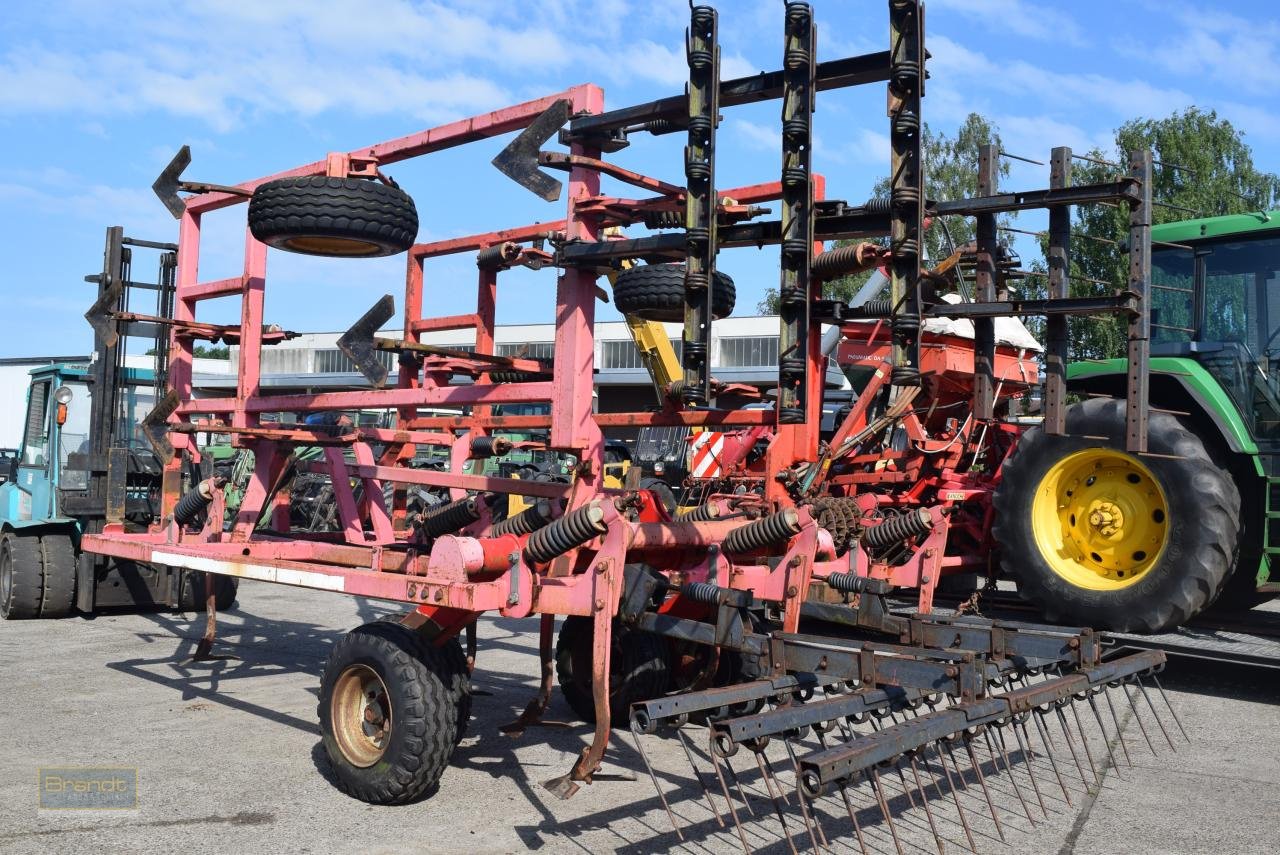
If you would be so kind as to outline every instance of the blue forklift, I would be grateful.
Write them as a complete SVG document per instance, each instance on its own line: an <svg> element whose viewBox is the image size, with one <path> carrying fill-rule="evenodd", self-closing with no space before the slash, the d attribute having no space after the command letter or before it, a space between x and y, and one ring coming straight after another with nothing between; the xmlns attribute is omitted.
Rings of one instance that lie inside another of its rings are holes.
<svg viewBox="0 0 1280 855"><path fill-rule="evenodd" d="M45 365L32 370L22 440L16 454L0 461L6 469L0 488L0 616L6 619L67 617L77 611L87 615L106 608L180 608L189 612L205 608L205 574L78 552L81 534L99 532L109 523L142 530L159 519L158 495L164 467L147 441L142 423L167 385L168 321L172 317L177 245L128 238L119 226L108 228L102 273L85 277L98 286L98 298L86 316L95 329L94 355L86 362ZM132 279L133 256L136 249L159 251L159 275L155 284ZM132 337L148 340L156 362L154 369L126 368L127 341ZM237 590L234 577L215 577L215 607L220 610L231 607ZM155 291L155 315L131 313L130 300L140 291ZM200 472L183 473L198 480Z"/></svg>

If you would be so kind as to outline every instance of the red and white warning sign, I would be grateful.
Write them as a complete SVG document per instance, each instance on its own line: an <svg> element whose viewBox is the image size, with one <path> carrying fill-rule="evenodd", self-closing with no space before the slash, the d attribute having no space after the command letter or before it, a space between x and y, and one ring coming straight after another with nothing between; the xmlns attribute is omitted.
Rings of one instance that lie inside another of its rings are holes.
<svg viewBox="0 0 1280 855"><path fill-rule="evenodd" d="M725 442L725 436L722 432L704 431L691 436L690 460L690 475L695 478L708 478L723 477L722 458Z"/></svg>

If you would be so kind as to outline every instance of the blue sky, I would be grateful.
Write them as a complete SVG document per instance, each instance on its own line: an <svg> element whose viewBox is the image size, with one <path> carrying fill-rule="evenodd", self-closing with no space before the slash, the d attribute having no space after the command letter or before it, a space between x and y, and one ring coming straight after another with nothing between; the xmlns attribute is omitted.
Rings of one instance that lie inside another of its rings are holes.
<svg viewBox="0 0 1280 855"><path fill-rule="evenodd" d="M686 74L682 47L686 0L540 0L536 2L367 0L29 2L10 0L0 21L0 241L0 284L8 311L0 357L86 351L92 339L82 315L92 297L83 275L99 268L104 227L119 223L132 236L175 241L177 225L151 193L150 183L181 144L193 146L189 178L220 183L236 182L588 81L602 84L610 107L678 93ZM1259 168L1280 172L1280 8L1269 0L1212 3L1007 0L928 0L929 49L933 56L924 116L934 127L950 131L972 110L998 125L1007 150L1040 159L1054 145L1110 147L1113 129L1131 117L1160 117L1191 105L1215 109L1245 131ZM417 199L423 241L562 216L563 204L542 203L488 166L502 139L395 166L390 170ZM403 259L317 261L273 251L269 262L267 320L300 331L343 330L383 293L402 294ZM888 165L883 85L820 96L815 167L828 176L828 196L861 201ZM777 102L728 110L720 132L719 184L724 187L775 179L778 172ZM782 0L720 0L723 75L729 77L779 67ZM821 59L883 49L888 39L884 0L815 0ZM521 271L503 280L499 322L549 322L553 311L553 274ZM243 206L208 219L201 279L235 275L241 266ZM427 307L442 314L468 310L475 283L471 258L429 263ZM722 254L720 266L738 280L740 313L751 313L762 292L778 278L775 253L739 249ZM681 184L680 136L644 137L614 159L626 166ZM1005 186L1025 190L1047 184L1043 169L1017 163ZM208 320L231 320L227 308L216 308ZM1042 221L1028 214L1019 225L1036 229ZM136 273L153 275L150 255Z"/></svg>

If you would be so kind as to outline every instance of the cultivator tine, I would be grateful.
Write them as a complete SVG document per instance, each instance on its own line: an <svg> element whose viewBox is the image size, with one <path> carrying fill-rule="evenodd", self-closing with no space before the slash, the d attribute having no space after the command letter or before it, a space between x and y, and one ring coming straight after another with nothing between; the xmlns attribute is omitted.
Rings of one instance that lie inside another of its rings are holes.
<svg viewBox="0 0 1280 855"><path fill-rule="evenodd" d="M1064 740L1075 763L1080 774L1082 782L1086 791L1088 790L1089 784L1075 747L1065 715L1060 707L1055 704L1053 708L1063 733Z"/></svg>
<svg viewBox="0 0 1280 855"><path fill-rule="evenodd" d="M171 389L165 395L142 420L141 425L144 437L151 446L164 466L174 459L175 451L169 437L168 419L176 411L181 401L176 391Z"/></svg>
<svg viewBox="0 0 1280 855"><path fill-rule="evenodd" d="M681 842L685 840L684 834L676 821L675 816L663 791L642 743L640 731L633 720L631 727L631 731L636 745L637 751L641 757L674 830Z"/></svg>
<svg viewBox="0 0 1280 855"><path fill-rule="evenodd" d="M338 347L353 362L355 366L374 388L380 389L385 385L389 370L381 360L374 339L375 333L395 316L395 300L389 293L380 299L337 340Z"/></svg>
<svg viewBox="0 0 1280 855"><path fill-rule="evenodd" d="M971 851L976 854L977 850L971 829L967 821L964 809L960 799L957 785L947 764L946 759L941 748L934 746L936 752L955 805Z"/></svg>
<svg viewBox="0 0 1280 855"><path fill-rule="evenodd" d="M676 733L678 740L681 744L692 771L701 788L708 805L718 824L721 828L725 828L723 818L713 800L709 789L706 784L700 771L697 767L687 738L684 734L682 729L677 728ZM633 724L633 731L636 729Z"/></svg>
<svg viewBox="0 0 1280 855"><path fill-rule="evenodd" d="M856 812L852 805L845 782L841 781L838 785L841 798L853 826L860 848L864 855L868 855L867 850L860 823L856 816ZM819 743L824 748L828 747L824 730L815 730ZM844 723L838 721L837 724L848 740L848 730ZM803 792L799 797L804 798Z"/></svg>
<svg viewBox="0 0 1280 855"><path fill-rule="evenodd" d="M191 153L189 145L183 145L157 178L153 184L153 190L157 196L175 219L180 219L185 212L185 201L178 195L181 174L191 162Z"/></svg>
<svg viewBox="0 0 1280 855"><path fill-rule="evenodd" d="M1154 672L1150 675L1153 682L1160 694L1164 703L1168 708L1176 724L1184 739L1189 743L1191 741L1175 709L1172 705L1156 674Z"/></svg>
<svg viewBox="0 0 1280 855"><path fill-rule="evenodd" d="M735 805L729 791L720 763L712 745L709 749L709 755L728 806L736 830L746 855L751 855L752 851L747 841L743 827ZM746 801L728 758L725 758L725 765L729 770L735 784L744 803L750 810L750 805Z"/></svg>
<svg viewBox="0 0 1280 855"><path fill-rule="evenodd" d="M541 146L552 138L570 118L571 106L569 99L559 99L539 115L492 160L492 165L520 185L546 201L556 201L560 196L563 187L562 182L539 170L538 154Z"/></svg>
<svg viewBox="0 0 1280 855"><path fill-rule="evenodd" d="M823 848L819 847L819 838L823 846L830 845L816 815L811 816L807 802L799 786L799 764L789 739L785 735L782 741L792 765L796 783L796 796L803 820L815 852L821 852ZM817 837L815 837L815 827L817 832Z"/></svg>
<svg viewBox="0 0 1280 855"><path fill-rule="evenodd" d="M1012 730L1019 745L1019 749L1024 759L1024 764L1043 815L1047 819L1048 812L1034 772L1031 752L1028 746L1023 741L1023 735L1019 731L1020 723L1015 721L1012 726ZM1003 732L998 730L996 735L1004 746Z"/></svg>
<svg viewBox="0 0 1280 855"><path fill-rule="evenodd" d="M1135 676L1135 682L1141 694L1146 701L1148 706L1151 710L1153 717L1160 729L1171 749L1176 753L1177 749L1166 728L1142 682L1140 677Z"/></svg>
<svg viewBox="0 0 1280 855"><path fill-rule="evenodd" d="M1106 749L1111 767L1116 770L1117 777L1120 775L1117 761L1109 738L1105 729L1104 723L1092 692L1086 694L1087 701L1095 717L1096 722L1098 723L1103 742Z"/></svg>
<svg viewBox="0 0 1280 855"><path fill-rule="evenodd" d="M763 757L763 747L758 745L750 747L768 793L774 805L776 814L781 824L783 835L793 855L798 854L787 823L780 792L775 792L774 787L775 782L773 778L771 767Z"/></svg>
<svg viewBox="0 0 1280 855"><path fill-rule="evenodd" d="M1093 759L1088 738L1078 711L1077 704L1073 703L1068 704L1072 712L1084 749L1085 755L1095 779L1097 785L1101 786L1101 778L1098 771L1098 767Z"/></svg>
<svg viewBox="0 0 1280 855"><path fill-rule="evenodd" d="M1132 768L1132 760L1127 748L1127 744L1123 732L1113 701L1112 702L1110 691L1104 689L1103 694L1109 708L1111 717L1116 727L1118 740L1125 756L1127 765Z"/></svg>
<svg viewBox="0 0 1280 855"><path fill-rule="evenodd" d="M934 820L933 814L928 802L927 795L922 784L918 766L914 752L910 756L910 763L919 796L925 811L929 826L933 834L939 855L946 855L945 847Z"/></svg>
<svg viewBox="0 0 1280 855"><path fill-rule="evenodd" d="M1016 795L1030 824L1034 826L1035 822L1014 774L1008 757L1002 744L997 755L997 749L990 736L990 731L984 728L982 732L989 754L992 758L993 766L999 772L999 763L1002 761Z"/></svg>
<svg viewBox="0 0 1280 855"><path fill-rule="evenodd" d="M871 776L868 780L876 797L882 814L890 831L898 855L905 855L894 824L889 807L883 793L883 786L877 771L874 767L870 769Z"/></svg>
<svg viewBox="0 0 1280 855"><path fill-rule="evenodd" d="M1125 683L1121 682L1120 688L1131 708L1133 718L1137 723L1142 734L1154 758L1159 756L1156 751L1141 717Z"/></svg>

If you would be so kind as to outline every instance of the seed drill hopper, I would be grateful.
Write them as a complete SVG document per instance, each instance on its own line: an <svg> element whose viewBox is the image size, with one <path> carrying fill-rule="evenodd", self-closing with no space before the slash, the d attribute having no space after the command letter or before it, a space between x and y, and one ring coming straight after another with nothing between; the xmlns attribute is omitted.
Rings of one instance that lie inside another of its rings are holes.
<svg viewBox="0 0 1280 855"><path fill-rule="evenodd" d="M892 613L884 597L895 585L929 586L939 567L950 511L939 505L908 515L873 514L878 497L855 488L814 493L803 477L822 460L818 431L823 370L821 326L868 316L892 332L891 358L882 377L904 408L921 384L920 329L928 313L953 311L975 320L977 377L990 381L993 316L1121 311L1134 316L1133 355L1141 368L1143 250L1149 203L1149 158L1136 158L1134 177L1115 183L950 202L951 213L977 215L981 243L1000 211L1112 200L1134 211L1134 281L1124 296L1082 304L1058 292L1030 309L995 293L989 276L965 307L921 301L921 234L928 201L922 194L921 101L926 83L922 4L890 0L888 51L817 63L814 16L806 3L785 4L781 70L721 81L716 9L693 6L687 38L687 93L607 112L599 87L586 85L231 186L183 182L181 155L155 186L181 221L168 395L147 423L165 467L161 522L141 532L115 525L83 538L88 553L404 603L405 617L358 627L335 646L321 682L320 717L325 749L340 788L374 804L420 799L438 783L468 722L479 616L538 617L542 685L510 732L524 732L547 709L557 671L567 701L595 731L573 766L546 786L565 799L594 777L615 726L629 726L642 746L651 734L670 734L684 746L718 824L732 823L745 850L756 804L746 789L761 783L790 847L825 848L845 833L859 845L886 829L896 842L895 805L923 811L942 851L952 814L974 849L976 792L997 829L1010 805L992 795L985 778L1001 772L1017 785L1020 812L1049 799L1049 767L1066 800L1074 770L1087 788L1117 744L1118 713L1156 712L1157 651L1108 660L1091 630L997 622L975 617ZM339 342L370 382L368 388L312 394L267 394L261 385L262 350L279 340L263 316L269 248L327 256L408 255L400 334L378 335L395 315L393 297L381 299ZM600 277L620 273L625 262L680 271L674 293L654 285L653 303L680 307L683 372L658 412L592 413L593 323ZM676 519L635 476L619 490L603 486L604 431L653 425L757 430L768 477L757 492L713 496L697 512ZM547 201L568 196L563 217L482 234L416 244L417 207L386 172L403 160L519 132L493 163ZM779 395L775 409L720 410L709 358L721 251L768 244L780 247ZM812 116L820 90L888 83L892 196L860 205L826 199L812 163ZM493 335L501 272L516 266L555 268L555 359L496 355ZM778 180L729 189L715 185L716 144L722 110L771 99L782 102ZM891 298L860 309L823 299L820 278L861 262L851 252L822 259L824 241L887 237ZM571 483L474 475L473 463L505 452L494 431L546 430L549 448L578 458ZM201 455L193 436L220 433L254 454L254 472L234 514L226 512L219 482L182 494L181 468ZM248 201L243 273L212 282L199 277L202 216ZM192 395L193 343L233 331L241 342L235 393L207 399ZM682 183L645 176L604 159L642 133L684 138ZM463 253L476 260L475 311L428 317L432 287L457 291L458 282L429 282L423 261ZM299 531L289 526L290 484L304 470L330 478L338 514L334 531ZM394 428L310 424L306 414L373 408L398 414ZM196 321L203 301L238 297L242 321L229 329ZM474 352L423 343L427 332L474 330ZM417 449L434 445L449 454L448 471L412 467ZM428 512L409 512L409 485L449 494ZM493 510L511 493L530 501L528 511L497 521ZM550 403L546 415L502 415L497 405ZM991 384L981 385L975 418L991 419ZM604 176L633 189L630 199L601 192ZM1129 394L1137 414L1144 394L1139 371ZM819 614L805 613L814 591L828 591ZM213 602L201 652L215 644ZM907 556L885 575L887 550ZM298 413L297 423L266 420L270 413ZM465 416L439 416L440 407L469 408ZM395 354L399 371L388 373L382 353ZM605 232L640 226L647 234ZM567 151L542 149L555 138Z"/></svg>

